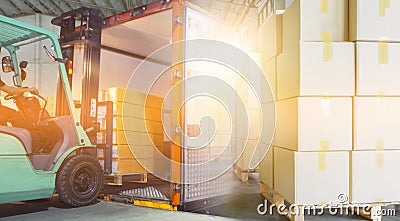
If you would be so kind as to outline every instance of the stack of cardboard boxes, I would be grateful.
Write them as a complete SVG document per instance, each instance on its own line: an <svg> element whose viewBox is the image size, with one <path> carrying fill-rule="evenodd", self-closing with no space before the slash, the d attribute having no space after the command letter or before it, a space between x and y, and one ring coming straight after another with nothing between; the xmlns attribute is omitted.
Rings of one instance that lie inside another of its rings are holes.
<svg viewBox="0 0 400 221"><path fill-rule="evenodd" d="M387 202L400 201L400 194L396 185L400 180L397 170L400 166L400 142L399 138L400 130L400 89L399 85L400 77L398 73L400 69L400 43L394 43L400 41L400 30L398 23L400 16L400 2L387 0L350 0L349 14L350 34L350 40L355 42L356 46L356 95L354 99L354 146L351 156L351 203Z"/></svg>
<svg viewBox="0 0 400 221"><path fill-rule="evenodd" d="M272 63L274 67L264 70L270 82L276 80L276 119L275 138L273 148L273 157L267 157L262 164L261 168L273 165L273 177L264 175L264 171L260 170L261 181L265 184L273 183L274 190L283 196L289 203L298 204L321 204L331 202L337 202L337 195L342 194L349 195L350 151L352 147L352 100L355 84L354 43L348 42L348 0L323 1L295 0L282 16L282 53L273 53ZM273 15L266 23L276 20L280 15ZM269 32L275 32L280 29L275 24L275 29Z"/></svg>
<svg viewBox="0 0 400 221"><path fill-rule="evenodd" d="M349 203L362 203L395 202L400 200L400 194L396 187L400 179L395 170L400 166L400 143L398 139L400 128L400 88L398 84L400 77L397 73L400 67L396 61L400 59L400 35L396 24L400 17L400 2L387 0L295 0L284 13L282 25L276 25L279 15L272 15L260 28L260 35L268 38L266 44L262 44L263 56L271 57L270 62L263 62L263 69L276 95L276 123L275 138L272 149L260 166L260 179L262 184L272 188L290 203L299 204L317 204L343 202L337 196L348 196ZM278 36L281 30L282 36Z"/></svg>
<svg viewBox="0 0 400 221"><path fill-rule="evenodd" d="M277 58L282 52L283 16L280 14L275 14L276 9L274 6L274 1L266 1L265 5L261 8L260 13L259 41L261 66L264 76L267 79L274 98L273 100L264 99L264 96L261 97L261 104L265 110L268 105L273 105L277 98ZM274 173L273 161L274 141L261 139L259 145L263 145L270 146L264 160L259 164L260 178L261 182L271 188L274 187L273 177ZM267 113L263 113L263 121L272 120L276 119L270 119L270 116L264 116ZM262 133L261 138L269 138L268 134ZM262 90L261 95L268 93ZM260 87L263 88L268 89L268 87ZM268 124L264 122L264 126ZM262 128L267 131L267 128Z"/></svg>
<svg viewBox="0 0 400 221"><path fill-rule="evenodd" d="M100 101L113 101L113 152L112 172L116 174L123 174L156 172L163 166L156 164L161 161L157 159L164 153L164 137L161 113L163 99L152 95L145 95L144 93L118 88L110 88L103 91L99 97ZM98 142L104 143L106 123L106 112L105 107L99 107L98 120L102 131L98 135ZM100 162L102 162L103 152L100 150L99 154Z"/></svg>

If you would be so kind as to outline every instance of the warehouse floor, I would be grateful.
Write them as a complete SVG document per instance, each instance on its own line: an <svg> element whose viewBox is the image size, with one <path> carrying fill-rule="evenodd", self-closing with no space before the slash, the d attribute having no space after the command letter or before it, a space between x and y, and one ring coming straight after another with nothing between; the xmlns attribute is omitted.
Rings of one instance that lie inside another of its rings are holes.
<svg viewBox="0 0 400 221"><path fill-rule="evenodd" d="M237 179L231 180L235 183L236 191L227 203L220 205L198 213L173 212L147 208L138 207L131 205L119 203L101 201L95 205L79 208L69 208L62 205L56 198L45 200L40 200L16 203L8 204L0 204L0 220L7 220L36 221L56 220L60 221L76 219L89 221L94 220L185 220L189 220L193 221L200 220L234 220L232 218L243 220L269 220L274 221L279 220L286 221L287 219L276 214L276 211L273 216L269 215L262 216L257 213L257 206L264 201L259 192L258 176L252 175L247 183L240 183ZM351 217L315 216L317 217L306 217L306 220L325 221L344 220L364 220L363 218L355 216ZM382 220L389 221L400 220L400 215L393 217L386 217ZM207 216L203 214L210 214L213 216Z"/></svg>

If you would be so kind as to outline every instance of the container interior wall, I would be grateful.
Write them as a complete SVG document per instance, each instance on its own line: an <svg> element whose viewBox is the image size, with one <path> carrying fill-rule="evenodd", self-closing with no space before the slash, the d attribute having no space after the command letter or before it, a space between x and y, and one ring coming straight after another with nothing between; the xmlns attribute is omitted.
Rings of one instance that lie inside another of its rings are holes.
<svg viewBox="0 0 400 221"><path fill-rule="evenodd" d="M44 51L42 46L45 46L51 50L52 45L51 41L47 39L23 46L21 46L17 53L18 62L27 61L28 65L26 69L28 73L27 74L26 82L23 82L23 86L36 87L40 92L40 94L48 99L47 109L51 116L55 116L56 91L58 76L58 64L51 61ZM45 15L35 14L34 15L24 16L15 19L52 31L55 35L59 33L59 28L50 24L53 17ZM4 73L0 69L1 80L5 82L8 85L12 86L13 82L12 77L14 72L8 73ZM2 105L16 109L15 103L11 100L6 101L2 98L7 94L5 92L1 92L0 101ZM1 57L10 55L4 47L1 50Z"/></svg>
<svg viewBox="0 0 400 221"><path fill-rule="evenodd" d="M218 81L222 81L228 87L235 88L235 71L217 62L196 60L185 62L185 84L184 88L185 112L185 129L187 136L184 141L184 168L183 179L185 183L185 189L184 202L190 202L209 198L230 193L229 176L227 172L232 164L232 149L235 145L236 129L236 116L235 109L228 108L235 106L234 96L231 90L218 90L219 85ZM188 7L185 7L185 36L187 40L200 39L210 39L215 40L221 38L221 26L215 20L204 14ZM194 49L186 44L186 53ZM196 80L196 77L202 77L203 81ZM213 92L209 94L206 92Z"/></svg>

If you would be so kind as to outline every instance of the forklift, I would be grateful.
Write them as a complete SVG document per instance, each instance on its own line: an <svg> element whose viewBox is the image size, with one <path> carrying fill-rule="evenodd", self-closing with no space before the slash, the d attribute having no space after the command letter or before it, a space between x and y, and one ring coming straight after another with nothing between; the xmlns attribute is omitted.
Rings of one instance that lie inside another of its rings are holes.
<svg viewBox="0 0 400 221"><path fill-rule="evenodd" d="M26 128L16 127L9 124L0 126L0 173L3 179L0 185L0 203L4 203L49 198L57 193L61 202L74 207L90 205L96 201L103 186L103 171L96 157L97 153L96 147L91 141L89 134L95 130L94 125L88 127L82 124L88 125L87 120L79 117L73 101L66 66L69 61L64 59L57 35L47 30L12 19L4 16L0 16L0 47L7 50L10 54L2 58L2 69L4 73L13 73L13 82L15 87L21 87L26 78L27 61L18 62L17 51L37 42L51 42L48 46L54 47L54 54L45 45L43 48L52 61L58 65L58 94L57 99L59 112L52 118L46 110L47 100L40 95L10 94L5 96L3 100L12 100L16 105L21 118L26 122ZM33 141L38 139L38 131L46 134L40 138L40 145Z"/></svg>

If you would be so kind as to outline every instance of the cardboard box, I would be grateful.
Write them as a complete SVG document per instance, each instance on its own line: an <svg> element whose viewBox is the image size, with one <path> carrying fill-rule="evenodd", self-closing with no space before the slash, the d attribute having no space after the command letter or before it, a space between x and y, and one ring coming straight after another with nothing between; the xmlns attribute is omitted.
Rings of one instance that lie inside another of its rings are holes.
<svg viewBox="0 0 400 221"><path fill-rule="evenodd" d="M260 26L259 31L260 44L261 62L265 62L278 55L282 52L283 30L283 16L274 14L269 17L265 23Z"/></svg>
<svg viewBox="0 0 400 221"><path fill-rule="evenodd" d="M399 138L400 132L400 120L399 116L400 110L400 97L354 97L354 150L372 150L395 149L400 149L400 142Z"/></svg>
<svg viewBox="0 0 400 221"><path fill-rule="evenodd" d="M274 176L273 172L274 172L273 154L274 148L275 147L271 146L268 152L265 157L261 162L259 166L259 174L260 182L264 183L265 184L270 188L274 188L274 179L273 181Z"/></svg>
<svg viewBox="0 0 400 221"><path fill-rule="evenodd" d="M277 94L278 100L300 96L353 96L355 92L355 80L354 43L348 42L334 42L330 43L316 42L302 42L292 47L284 48L284 53L278 56L277 63Z"/></svg>
<svg viewBox="0 0 400 221"><path fill-rule="evenodd" d="M113 130L120 130L131 131L142 132L158 134L163 134L164 130L163 125L161 121L146 120L135 118L130 117L114 116L113 119ZM100 124L100 129L102 130L106 130L107 126L106 121L106 119L101 119L101 118L97 120Z"/></svg>
<svg viewBox="0 0 400 221"><path fill-rule="evenodd" d="M264 103L275 101L277 98L277 60L275 56L274 58L272 58L266 62L262 63L261 68L263 72L264 76L260 77L265 78L268 80L269 85L263 86L262 84L260 88L261 90L261 102ZM272 92L273 96L272 100L269 96L263 96ZM271 90L271 92L269 91L262 91L265 90ZM259 81L262 82L264 81Z"/></svg>
<svg viewBox="0 0 400 221"><path fill-rule="evenodd" d="M119 144L117 145L126 144L136 145L155 146L162 147L164 144L164 135L162 134L157 134L141 132L127 131L123 131L115 130L117 131L113 131L113 144Z"/></svg>
<svg viewBox="0 0 400 221"><path fill-rule="evenodd" d="M349 6L350 41L378 41L382 40L387 41L400 41L400 33L398 30L398 22L400 19L400 1L378 0L350 0Z"/></svg>
<svg viewBox="0 0 400 221"><path fill-rule="evenodd" d="M287 8L283 15L283 35L284 41L283 50L286 51L285 47L290 46L290 44L298 44L299 41L321 41L321 33L329 33L329 41L339 41L337 42L347 41L348 37L348 0L321 1L317 0L313 1L307 0L297 0Z"/></svg>
<svg viewBox="0 0 400 221"><path fill-rule="evenodd" d="M266 103L261 105L262 107L262 124L260 142L263 143L271 145L275 145L275 140L274 140L276 124L276 109L275 102L269 102L271 103Z"/></svg>
<svg viewBox="0 0 400 221"><path fill-rule="evenodd" d="M334 97L330 98L308 97L299 97L276 102L276 112L277 116L275 138L275 144L276 146L299 151L348 150L352 150L352 98L348 97Z"/></svg>
<svg viewBox="0 0 400 221"><path fill-rule="evenodd" d="M113 145L112 148L112 158L118 158L122 159L127 158L133 158L133 155L131 150L129 146L130 145ZM98 158L103 159L104 159L104 149L97 149L98 151Z"/></svg>
<svg viewBox="0 0 400 221"><path fill-rule="evenodd" d="M286 199L290 204L314 205L318 205L331 202L337 204L338 194L345 194L349 197L349 174L350 170L349 165L349 152L345 151L327 152L297 152L280 148L274 148L274 189Z"/></svg>
<svg viewBox="0 0 400 221"><path fill-rule="evenodd" d="M105 90L104 95L104 101L122 102L135 104L148 107L152 107L157 109L161 109L163 101L163 99L159 97L152 95L148 95L140 92L129 90L122 88L109 88Z"/></svg>
<svg viewBox="0 0 400 221"><path fill-rule="evenodd" d="M137 160L136 160L132 158L130 159L113 159L112 164L112 173L115 174L125 174L142 173L146 173L149 171L145 169L144 169ZM99 160L100 163L103 167L104 165L104 160Z"/></svg>
<svg viewBox="0 0 400 221"><path fill-rule="evenodd" d="M398 84L400 81L400 77L399 73L400 65L399 61L400 59L400 43L367 42L356 42L357 58L356 64L357 76L357 88L356 95L369 96L385 95L392 96L400 96L400 88Z"/></svg>
<svg viewBox="0 0 400 221"><path fill-rule="evenodd" d="M239 155L237 159L236 165L239 169L243 170L254 169L259 164L255 164L255 163L252 159L258 145L259 145L259 141L257 140L250 140L240 139L238 143L239 147L238 145L237 154ZM260 162L255 162L258 163Z"/></svg>
<svg viewBox="0 0 400 221"><path fill-rule="evenodd" d="M400 150L386 150L384 151L352 151L351 156L351 193L350 197L351 203L364 203L387 202L396 202L400 201L400 193L398 190L398 185L400 181L400 175L397 170L400 166Z"/></svg>

